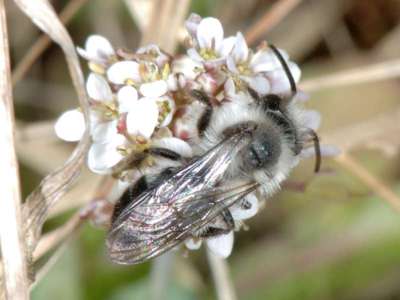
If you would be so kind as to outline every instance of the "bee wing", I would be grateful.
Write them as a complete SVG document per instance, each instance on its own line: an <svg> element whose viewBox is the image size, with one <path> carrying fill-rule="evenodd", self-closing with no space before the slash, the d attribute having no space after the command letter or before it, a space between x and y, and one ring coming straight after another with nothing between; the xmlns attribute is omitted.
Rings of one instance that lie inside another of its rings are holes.
<svg viewBox="0 0 400 300"><path fill-rule="evenodd" d="M123 264L131 264L138 263L161 254L177 245L188 237L194 232L212 220L224 209L255 189L257 184L252 183L235 187L214 187L223 178L239 145L243 140L242 134L237 134L222 142L202 156L196 159L154 188L143 193L123 210L113 223L107 239L107 245L110 257L113 261Z"/></svg>

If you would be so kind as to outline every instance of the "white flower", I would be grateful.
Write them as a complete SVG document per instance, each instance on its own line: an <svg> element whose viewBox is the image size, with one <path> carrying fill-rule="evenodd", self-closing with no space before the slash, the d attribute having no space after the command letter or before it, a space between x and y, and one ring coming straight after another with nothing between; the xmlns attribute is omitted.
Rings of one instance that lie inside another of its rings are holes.
<svg viewBox="0 0 400 300"><path fill-rule="evenodd" d="M113 83L118 84L125 84L133 82L141 82L141 78L139 70L139 65L137 62L133 61L119 61L110 66L108 70L107 71L107 76L109 80Z"/></svg>
<svg viewBox="0 0 400 300"><path fill-rule="evenodd" d="M126 125L127 131L130 135L139 136L149 139L153 133L158 123L158 117L159 113L158 106L155 100L146 98L142 98L136 102L132 105L132 109L128 113L126 117Z"/></svg>
<svg viewBox="0 0 400 300"><path fill-rule="evenodd" d="M146 54L151 57L148 59L151 60L156 63L159 68L162 68L165 64L169 62L169 57L163 52L160 49L157 45L153 44L149 44L149 45L139 48L137 51L138 54Z"/></svg>
<svg viewBox="0 0 400 300"><path fill-rule="evenodd" d="M74 110L69 110L65 112L60 116L56 122L54 127L56 135L61 139L70 142L74 142L79 141L82 137L85 130L85 123L83 113L77 109L72 109Z"/></svg>
<svg viewBox="0 0 400 300"><path fill-rule="evenodd" d="M290 85L286 74L279 60L271 49L264 47L254 53L249 49L242 33L238 32L236 36L236 41L231 53L227 58L227 66L230 71L248 84L249 86L262 95L270 93L281 93L290 90ZM297 83L300 78L300 70L297 65L289 61L289 58L286 52L279 50L282 57L286 60L293 77L296 82Z"/></svg>
<svg viewBox="0 0 400 300"><path fill-rule="evenodd" d="M123 113L127 112L126 119L126 127L127 133L133 136L140 136L149 139L157 126L164 127L170 123L175 110L174 100L167 96L159 97L143 97L139 99L136 89L130 86L125 86L119 90L117 98L119 105L119 111Z"/></svg>
<svg viewBox="0 0 400 300"><path fill-rule="evenodd" d="M205 241L208 249L218 256L222 258L227 258L231 253L233 248L234 240L234 234L232 230L226 234L222 234L215 237L211 237L206 239ZM195 250L199 249L202 243L201 239L194 238L190 238L185 241L185 246L190 250Z"/></svg>
<svg viewBox="0 0 400 300"><path fill-rule="evenodd" d="M112 60L115 55L115 52L111 44L107 39L102 36L98 35L92 35L87 38L85 44L85 48L83 49L79 47L77 49L78 53L84 58L89 61L97 63L101 65L106 65Z"/></svg>
<svg viewBox="0 0 400 300"><path fill-rule="evenodd" d="M234 240L234 235L233 231L230 231L229 233L210 238L207 239L207 246L210 250L211 251L218 256L223 258L227 258L231 253L233 248Z"/></svg>
<svg viewBox="0 0 400 300"><path fill-rule="evenodd" d="M89 149L87 161L89 169L93 172L100 174L111 174L111 168L117 164L124 156L119 150L124 145L126 141L125 137L119 134L115 134L109 139L104 141L98 142L94 142Z"/></svg>
<svg viewBox="0 0 400 300"><path fill-rule="evenodd" d="M245 197L243 202L239 201L229 208L231 214L233 219L236 221L240 221L248 219L256 215L259 209L259 205L257 197L252 193Z"/></svg>
<svg viewBox="0 0 400 300"><path fill-rule="evenodd" d="M236 223L240 224L241 221L248 219L252 217L257 213L259 209L259 205L257 197L253 193L245 197L244 201L239 201L229 208L229 210L235 222ZM228 233L205 239L206 244L209 250L220 257L227 258L231 253L233 247L234 241L234 234L233 230ZM199 249L202 243L202 239L198 238L190 238L185 241L185 245L188 249L193 250Z"/></svg>
<svg viewBox="0 0 400 300"><path fill-rule="evenodd" d="M197 26L196 22L189 22L185 25L189 25L188 30L192 35L194 46L194 48L189 48L187 52L190 58L198 62L206 62L217 65L223 63L226 57L231 51L235 42L236 37L229 37L224 39L224 35L223 28L219 20L211 17L208 17L201 20Z"/></svg>
<svg viewBox="0 0 400 300"><path fill-rule="evenodd" d="M111 102L113 99L113 94L110 87L108 83L103 76L94 73L90 73L87 80L86 85L86 89L88 94L91 99L96 101L99 102Z"/></svg>
<svg viewBox="0 0 400 300"><path fill-rule="evenodd" d="M120 85L129 85L138 87L140 94L145 97L159 97L165 95L168 91L168 84L167 82L168 76L164 79L161 78L160 70L156 64L149 62L140 64L135 61L120 61L110 66L110 67L107 71L107 77L112 83Z"/></svg>

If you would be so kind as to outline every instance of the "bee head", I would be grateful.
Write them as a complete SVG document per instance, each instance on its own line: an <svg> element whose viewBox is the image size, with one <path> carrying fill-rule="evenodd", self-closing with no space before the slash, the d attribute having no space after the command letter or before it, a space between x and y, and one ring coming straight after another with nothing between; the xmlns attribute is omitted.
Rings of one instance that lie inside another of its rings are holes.
<svg viewBox="0 0 400 300"><path fill-rule="evenodd" d="M257 124L257 128L251 133L251 136L248 144L242 148L239 152L241 158L240 162L240 169L246 173L257 170L262 169L268 169L276 164L281 154L281 139L279 135L279 131L272 126L267 126L263 124Z"/></svg>

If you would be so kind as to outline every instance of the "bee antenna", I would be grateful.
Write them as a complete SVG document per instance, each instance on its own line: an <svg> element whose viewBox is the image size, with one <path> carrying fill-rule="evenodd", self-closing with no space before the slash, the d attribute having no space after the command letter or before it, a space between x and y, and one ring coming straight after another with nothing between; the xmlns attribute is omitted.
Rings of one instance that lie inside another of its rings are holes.
<svg viewBox="0 0 400 300"><path fill-rule="evenodd" d="M289 68L285 60L282 55L279 51L274 45L270 44L269 45L269 46L276 56L280 62L286 74L290 84L292 93L294 96L297 92L297 89L295 81Z"/></svg>
<svg viewBox="0 0 400 300"><path fill-rule="evenodd" d="M319 172L321 165L321 154L320 143L319 138L317 134L314 130L310 129L309 130L309 134L311 135L313 143L314 143L314 149L316 158L315 161L315 167L314 169L315 173Z"/></svg>

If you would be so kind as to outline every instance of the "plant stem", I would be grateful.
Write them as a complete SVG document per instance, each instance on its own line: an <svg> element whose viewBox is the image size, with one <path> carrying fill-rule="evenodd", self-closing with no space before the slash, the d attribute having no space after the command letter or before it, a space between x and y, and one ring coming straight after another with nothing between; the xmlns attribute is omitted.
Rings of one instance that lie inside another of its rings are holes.
<svg viewBox="0 0 400 300"><path fill-rule="evenodd" d="M6 20L4 0L0 0L0 75L0 116L0 143L1 147L0 164L0 192L1 196L0 205L0 238L3 270L3 274L5 293L7 299L16 299L20 300L29 299L26 259L25 255L21 222L21 200L19 176L18 164L16 155L14 129L15 124L13 111L12 88L10 66L9 49Z"/></svg>
<svg viewBox="0 0 400 300"><path fill-rule="evenodd" d="M150 284L151 288L150 293L151 294L150 299L154 300L165 299L166 297L166 291L171 277L170 273L172 268L175 257L175 252L169 250L168 252L159 257L155 258L153 262L150 277Z"/></svg>
<svg viewBox="0 0 400 300"><path fill-rule="evenodd" d="M237 299L232 281L230 277L228 264L226 260L217 256L213 253L207 249L207 257L214 281L218 299L221 300L233 300Z"/></svg>

